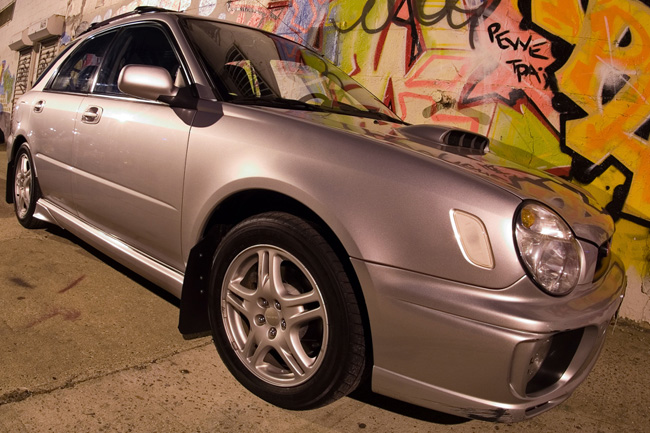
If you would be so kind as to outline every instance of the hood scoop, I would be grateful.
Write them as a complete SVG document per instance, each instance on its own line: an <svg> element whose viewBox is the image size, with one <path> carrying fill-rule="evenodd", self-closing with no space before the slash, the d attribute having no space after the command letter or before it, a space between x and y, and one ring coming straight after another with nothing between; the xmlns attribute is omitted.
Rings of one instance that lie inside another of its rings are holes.
<svg viewBox="0 0 650 433"><path fill-rule="evenodd" d="M398 129L398 132L407 138L422 144L450 150L454 149L467 151L465 153L484 154L489 153L489 140L487 137L467 131L448 127L433 125L410 125Z"/></svg>

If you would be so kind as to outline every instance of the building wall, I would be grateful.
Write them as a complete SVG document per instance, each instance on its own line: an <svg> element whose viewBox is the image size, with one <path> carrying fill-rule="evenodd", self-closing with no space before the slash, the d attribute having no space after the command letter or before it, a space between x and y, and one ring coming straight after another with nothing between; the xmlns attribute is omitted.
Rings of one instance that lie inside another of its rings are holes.
<svg viewBox="0 0 650 433"><path fill-rule="evenodd" d="M618 221L613 247L624 259L628 268L629 290L621 312L625 317L650 322L650 88L650 0L189 0L63 0L50 2L17 0L14 21L0 29L0 41L10 27L15 33L40 17L57 12L66 14L64 43L89 24L147 4L255 26L312 46L342 67L392 107L402 118L413 123L441 123L469 129L490 136L493 151L523 164L567 176L593 193ZM10 110L6 103L15 71L16 53L0 46L3 72L0 91L4 91L1 110Z"/></svg>
<svg viewBox="0 0 650 433"><path fill-rule="evenodd" d="M8 47L8 43L14 35L43 18L56 14L61 15L66 15L66 1L19 0L15 0L14 13L12 20L0 28L0 48L0 128L4 132L8 132L10 115L12 110L12 105L17 74L19 54ZM0 0L0 11L4 8L14 0ZM38 59L33 58L34 62Z"/></svg>

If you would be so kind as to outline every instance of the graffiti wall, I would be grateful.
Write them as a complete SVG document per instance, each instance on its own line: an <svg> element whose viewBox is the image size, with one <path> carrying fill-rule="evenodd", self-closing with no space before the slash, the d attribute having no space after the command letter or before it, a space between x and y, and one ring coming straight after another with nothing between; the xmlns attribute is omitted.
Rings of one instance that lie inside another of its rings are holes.
<svg viewBox="0 0 650 433"><path fill-rule="evenodd" d="M68 16L66 41L90 22L99 21L143 5L158 6L250 25L270 31L311 46L342 67L382 99L403 118L412 123L440 123L465 128L491 137L491 150L519 163L561 175L587 188L608 209L618 224L613 248L625 259L630 283L623 315L650 322L650 53L650 0L131 0L98 0L94 5L81 1L78 15ZM9 97L7 84L0 86L1 97ZM3 83L10 83L13 76L3 74Z"/></svg>
<svg viewBox="0 0 650 433"><path fill-rule="evenodd" d="M10 121L9 115L11 111L12 98L15 78L11 73L6 60L2 60L0 63L0 144L5 140L4 131L8 130L8 126Z"/></svg>
<svg viewBox="0 0 650 433"><path fill-rule="evenodd" d="M0 113L7 111L10 111L13 92L14 80L14 76L11 74L6 61L2 60L0 63Z"/></svg>

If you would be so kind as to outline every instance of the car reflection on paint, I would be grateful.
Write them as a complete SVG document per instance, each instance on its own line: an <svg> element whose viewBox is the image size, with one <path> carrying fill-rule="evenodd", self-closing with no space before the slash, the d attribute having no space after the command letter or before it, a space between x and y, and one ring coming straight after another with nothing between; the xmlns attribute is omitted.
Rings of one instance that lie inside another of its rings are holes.
<svg viewBox="0 0 650 433"><path fill-rule="evenodd" d="M313 409L346 395L366 380L377 393L461 416L511 422L532 417L564 401L585 378L599 354L608 323L621 303L625 278L620 262L608 249L615 225L584 191L551 176L523 169L490 153L486 137L445 127L405 124L360 85L316 53L277 36L241 26L148 8L143 8L95 26L68 46L16 105L8 147L7 201L13 202L19 223L30 229L49 223L63 227L182 299L178 329L188 337L211 332L222 361L245 387L269 402L288 409Z"/></svg>

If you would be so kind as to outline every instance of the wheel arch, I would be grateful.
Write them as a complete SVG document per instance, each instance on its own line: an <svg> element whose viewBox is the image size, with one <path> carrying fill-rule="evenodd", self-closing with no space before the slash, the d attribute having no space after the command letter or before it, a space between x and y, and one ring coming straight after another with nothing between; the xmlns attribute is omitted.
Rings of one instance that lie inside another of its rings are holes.
<svg viewBox="0 0 650 433"><path fill-rule="evenodd" d="M210 331L207 309L207 288L213 255L220 242L229 230L240 222L252 216L271 211L285 212L301 218L311 223L327 241L337 255L345 270L357 297L357 302L361 311L366 335L367 359L371 360L372 342L365 299L359 279L353 266L346 248L331 227L312 209L298 200L280 192L262 189L251 189L233 193L216 206L208 218L199 241L190 251L181 296L181 307L179 321L179 330L186 339L207 335Z"/></svg>

